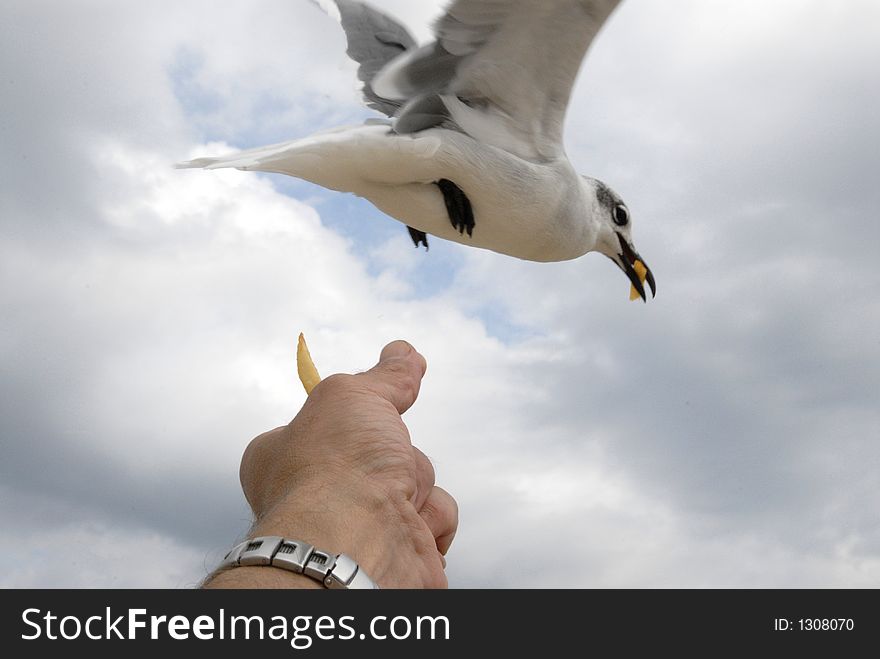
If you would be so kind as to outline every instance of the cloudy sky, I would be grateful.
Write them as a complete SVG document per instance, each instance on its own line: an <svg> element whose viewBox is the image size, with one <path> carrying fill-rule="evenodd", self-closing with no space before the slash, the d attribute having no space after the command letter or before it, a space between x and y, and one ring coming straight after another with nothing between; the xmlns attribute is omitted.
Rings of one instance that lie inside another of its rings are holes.
<svg viewBox="0 0 880 659"><path fill-rule="evenodd" d="M636 244L658 277L659 296L648 305L628 302L629 282L606 258L593 254L566 264L534 264L434 240L429 254L414 249L402 227L360 200L278 176L171 170L170 163L192 157L289 139L372 116L361 107L341 28L306 0L157 0L152 2L5 0L0 5L0 543L2 587L193 587L250 524L236 473L242 450L253 436L290 420L305 398L295 374L295 336L304 331L321 373L367 369L388 340L406 338L426 355L430 367L419 402L406 418L416 443L435 461L439 482L459 499L462 523L448 562L453 587L863 587L880 585L880 277L876 262L880 233L880 114L875 93L880 85L880 5L876 1L762 0L625 0L593 46L574 93L565 136L568 153L580 171L607 181L626 199L634 216ZM441 0L374 0L426 39Z"/></svg>

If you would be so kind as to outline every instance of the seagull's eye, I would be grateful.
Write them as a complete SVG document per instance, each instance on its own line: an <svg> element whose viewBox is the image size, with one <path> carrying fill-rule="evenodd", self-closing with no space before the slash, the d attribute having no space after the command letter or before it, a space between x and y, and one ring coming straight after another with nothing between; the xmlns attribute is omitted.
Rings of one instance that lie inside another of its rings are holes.
<svg viewBox="0 0 880 659"><path fill-rule="evenodd" d="M622 227L626 226L629 222L629 213L627 208L622 204L618 204L614 210L613 216L615 224Z"/></svg>

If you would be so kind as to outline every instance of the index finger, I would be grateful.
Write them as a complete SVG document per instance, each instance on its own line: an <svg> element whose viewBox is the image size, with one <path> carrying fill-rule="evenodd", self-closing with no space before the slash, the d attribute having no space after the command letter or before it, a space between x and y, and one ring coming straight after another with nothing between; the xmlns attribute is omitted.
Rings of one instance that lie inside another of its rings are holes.
<svg viewBox="0 0 880 659"><path fill-rule="evenodd" d="M413 405L419 394L421 382L427 368L426 359L405 341L396 341L385 346L381 353L379 363L368 371L357 376L368 380L368 386L380 396L394 405L399 414L403 414Z"/></svg>

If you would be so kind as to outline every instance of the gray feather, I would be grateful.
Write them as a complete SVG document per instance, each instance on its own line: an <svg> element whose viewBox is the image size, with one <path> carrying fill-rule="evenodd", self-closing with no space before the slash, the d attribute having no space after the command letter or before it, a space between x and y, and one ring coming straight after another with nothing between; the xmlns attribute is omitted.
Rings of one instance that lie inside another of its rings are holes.
<svg viewBox="0 0 880 659"><path fill-rule="evenodd" d="M399 134L410 134L431 128L440 126L451 129L459 129L454 124L447 106L438 94L428 94L416 98L406 104L401 111L394 125L394 130Z"/></svg>
<svg viewBox="0 0 880 659"><path fill-rule="evenodd" d="M342 26L346 34L348 45L347 55L359 64L358 76L363 84L363 94L366 105L391 117L401 108L399 102L383 98L374 92L371 83L376 74L389 62L406 51L415 48L416 41L405 27L390 17L356 0L335 0L340 12Z"/></svg>
<svg viewBox="0 0 880 659"><path fill-rule="evenodd" d="M436 92L445 92L450 86L457 74L462 58L447 51L438 41L422 47L409 55L405 68L400 72L401 78L395 82L400 91L408 97L412 97L421 94Z"/></svg>

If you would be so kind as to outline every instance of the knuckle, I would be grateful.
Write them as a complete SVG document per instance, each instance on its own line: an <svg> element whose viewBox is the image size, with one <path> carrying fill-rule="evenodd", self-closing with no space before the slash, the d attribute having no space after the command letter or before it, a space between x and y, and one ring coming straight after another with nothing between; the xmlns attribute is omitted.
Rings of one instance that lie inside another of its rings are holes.
<svg viewBox="0 0 880 659"><path fill-rule="evenodd" d="M249 473L261 462L266 454L271 451L271 447L276 441L282 429L278 428L264 433L256 437L248 444L243 453L241 463L241 474Z"/></svg>
<svg viewBox="0 0 880 659"><path fill-rule="evenodd" d="M446 522L448 526L453 527L457 526L459 510L457 501L447 492L441 488L435 486L433 494L430 501L432 508L432 513L437 518Z"/></svg>
<svg viewBox="0 0 880 659"><path fill-rule="evenodd" d="M392 375L399 376L405 376L409 370L409 364L407 358L398 357L386 360L383 364L383 366L386 372Z"/></svg>
<svg viewBox="0 0 880 659"><path fill-rule="evenodd" d="M447 497L448 501L448 507L453 528L457 528L459 517L459 506L457 501L451 495Z"/></svg>
<svg viewBox="0 0 880 659"><path fill-rule="evenodd" d="M416 456L417 477L419 482L425 489L429 490L435 486L436 476L435 468L428 457L418 449L414 447L413 450Z"/></svg>
<svg viewBox="0 0 880 659"><path fill-rule="evenodd" d="M422 508L419 512L423 519L425 520L429 527L433 529L440 517L440 511L436 503L429 498L424 504Z"/></svg>
<svg viewBox="0 0 880 659"><path fill-rule="evenodd" d="M323 379L314 389L313 394L321 397L345 395L351 391L355 385L354 376L343 374L334 374Z"/></svg>
<svg viewBox="0 0 880 659"><path fill-rule="evenodd" d="M387 368L388 373L394 377L397 388L409 397L414 398L418 393L420 387L421 379L420 375L414 365L410 360L401 358L388 361Z"/></svg>

